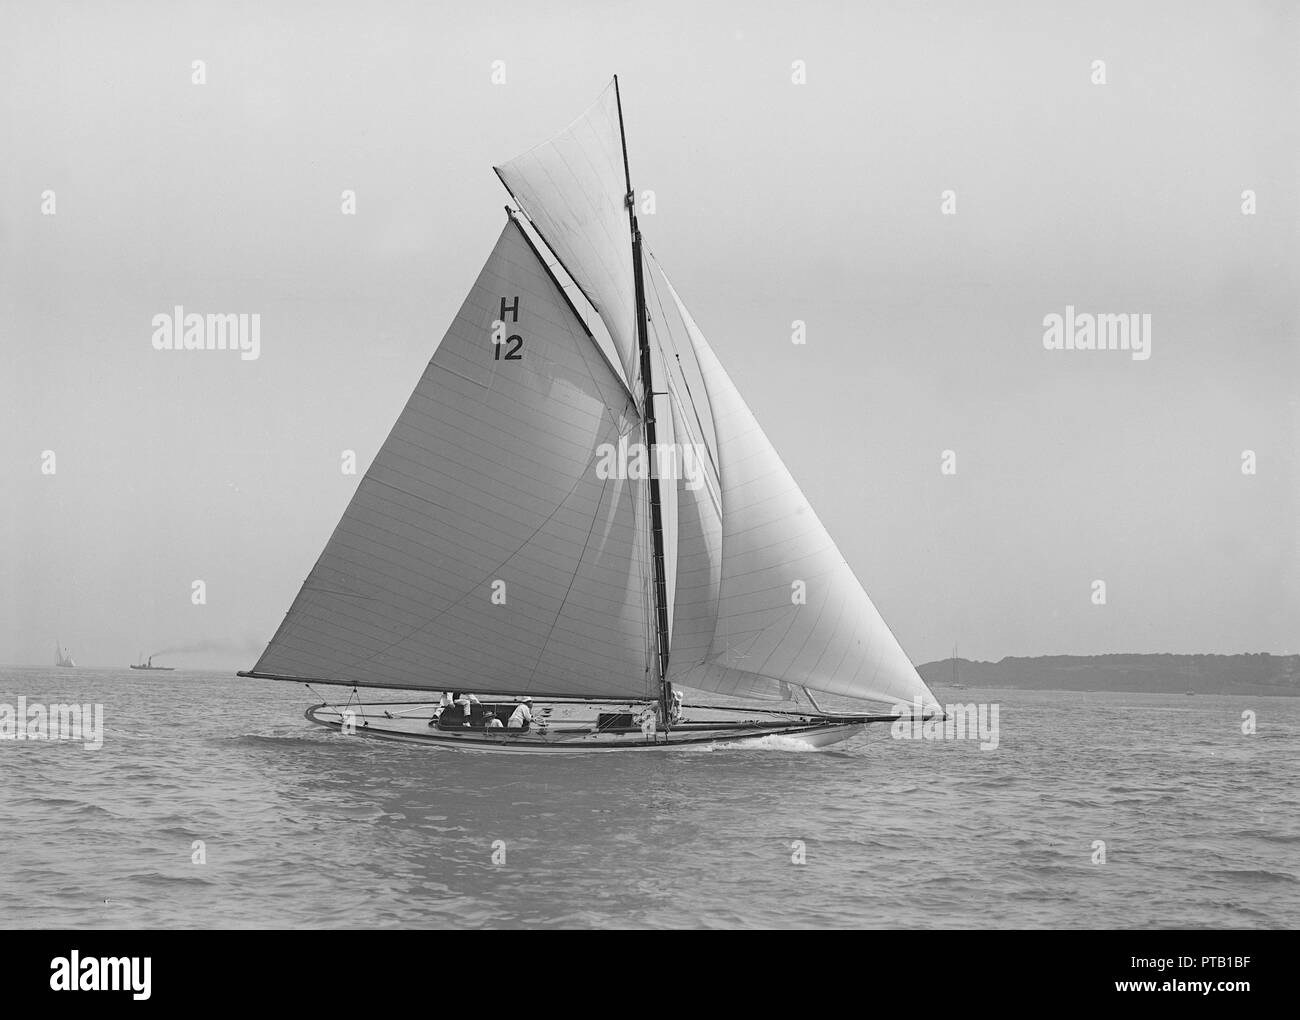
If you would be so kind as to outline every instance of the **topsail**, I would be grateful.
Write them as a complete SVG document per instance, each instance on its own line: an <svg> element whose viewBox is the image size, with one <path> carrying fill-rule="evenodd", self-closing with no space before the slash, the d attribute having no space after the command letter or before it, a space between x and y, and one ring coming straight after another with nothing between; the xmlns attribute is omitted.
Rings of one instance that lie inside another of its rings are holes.
<svg viewBox="0 0 1300 1020"><path fill-rule="evenodd" d="M499 177L570 276L599 313L618 352L625 376L634 394L639 373L632 251L626 207L625 167L616 86L612 81L596 102L562 133L495 169Z"/></svg>

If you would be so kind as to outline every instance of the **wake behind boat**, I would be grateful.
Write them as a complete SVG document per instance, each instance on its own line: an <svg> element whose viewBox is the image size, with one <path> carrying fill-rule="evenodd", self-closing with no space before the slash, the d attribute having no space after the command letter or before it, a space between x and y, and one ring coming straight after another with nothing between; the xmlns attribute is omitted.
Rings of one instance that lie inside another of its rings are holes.
<svg viewBox="0 0 1300 1020"><path fill-rule="evenodd" d="M346 732L456 749L543 752L674 748L785 737L821 747L895 715L824 713L811 691L942 712L792 478L642 238L629 168L616 78L593 106L561 134L495 169L516 204L482 271L269 645L246 677L352 686L348 703L314 705L307 719ZM383 704L359 702L359 687L476 693L481 702ZM767 704L685 706L675 686ZM568 294L570 285L591 308L586 318ZM799 690L812 707L789 706Z"/></svg>

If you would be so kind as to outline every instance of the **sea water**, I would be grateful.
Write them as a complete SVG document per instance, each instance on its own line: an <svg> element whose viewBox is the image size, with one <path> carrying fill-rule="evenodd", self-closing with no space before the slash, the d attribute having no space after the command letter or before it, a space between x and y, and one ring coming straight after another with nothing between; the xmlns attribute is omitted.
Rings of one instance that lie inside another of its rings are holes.
<svg viewBox="0 0 1300 1020"><path fill-rule="evenodd" d="M211 673L0 667L0 703L103 705L102 746L69 739L0 740L0 926L9 927L707 926L712 927L1298 927L1300 918L1300 698L940 689L942 701L999 705L997 748L981 750L978 740L894 739L887 724L870 726L865 736L816 752L788 739L714 750L536 757L477 755L340 735L305 721L301 711L317 699L304 687Z"/></svg>

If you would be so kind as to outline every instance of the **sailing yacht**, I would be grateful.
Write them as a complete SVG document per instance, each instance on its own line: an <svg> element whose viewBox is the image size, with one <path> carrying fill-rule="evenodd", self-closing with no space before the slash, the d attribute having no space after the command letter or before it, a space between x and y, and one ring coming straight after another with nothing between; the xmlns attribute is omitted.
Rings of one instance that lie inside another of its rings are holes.
<svg viewBox="0 0 1300 1020"><path fill-rule="evenodd" d="M60 642L56 638L56 667L63 668L75 668L76 664L69 651L61 646Z"/></svg>
<svg viewBox="0 0 1300 1020"><path fill-rule="evenodd" d="M949 685L949 689L964 689L965 685L958 681L958 647L955 642L952 657L952 681Z"/></svg>
<svg viewBox="0 0 1300 1020"><path fill-rule="evenodd" d="M481 272L271 641L246 677L348 686L348 700L312 705L307 719L348 733L464 750L537 753L664 749L785 737L818 747L858 734L869 722L897 720L868 704L921 705L928 716L942 711L785 467L641 234L628 165L618 78L562 133L494 169L515 204ZM403 702L364 702L360 688L409 689L427 697ZM824 711L813 692L850 698L857 711ZM489 724L514 717L527 697L533 719L527 729Z"/></svg>

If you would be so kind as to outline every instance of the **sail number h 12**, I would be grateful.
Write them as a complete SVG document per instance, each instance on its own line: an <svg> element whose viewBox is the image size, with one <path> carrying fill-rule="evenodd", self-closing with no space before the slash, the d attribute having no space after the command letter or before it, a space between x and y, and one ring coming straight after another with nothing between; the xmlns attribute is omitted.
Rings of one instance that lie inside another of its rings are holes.
<svg viewBox="0 0 1300 1020"><path fill-rule="evenodd" d="M511 323L518 323L519 298L516 294L508 303L505 297L500 298L500 317L493 322L492 339L495 360L522 360L523 338L518 333L506 335L506 318L509 313ZM502 348L507 348L503 359Z"/></svg>

